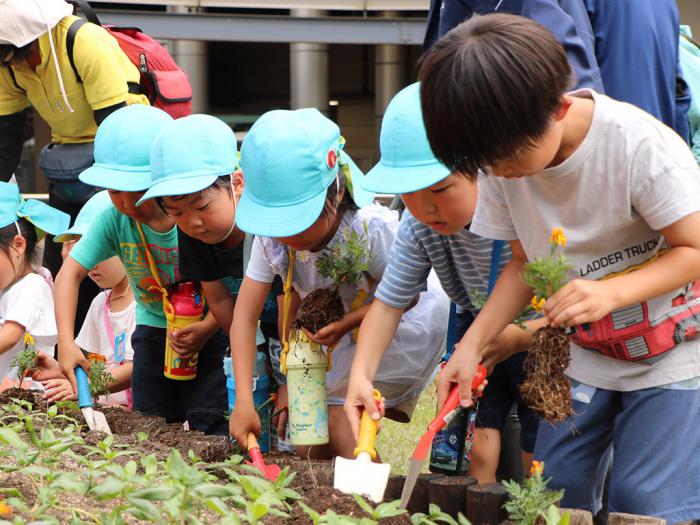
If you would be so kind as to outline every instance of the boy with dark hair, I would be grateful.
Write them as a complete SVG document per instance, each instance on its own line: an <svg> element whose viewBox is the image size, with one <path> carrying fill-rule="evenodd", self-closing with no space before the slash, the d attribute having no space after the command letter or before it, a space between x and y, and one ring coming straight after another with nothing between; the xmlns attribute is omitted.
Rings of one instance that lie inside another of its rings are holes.
<svg viewBox="0 0 700 525"><path fill-rule="evenodd" d="M567 372L572 381L573 416L560 425L541 424L534 457L545 461L545 477L552 477L551 487L566 489L562 505L599 511L600 499L595 490L598 466L611 442L614 450L608 510L659 516L672 523L700 517L699 462L695 451L700 443L700 343L696 338L700 306L696 291L700 270L700 171L690 151L677 134L641 110L587 90L565 93L571 72L562 47L542 25L511 15L491 15L472 19L451 31L424 56L420 68L422 106L428 138L437 157L450 168L479 177L479 197L471 230L480 236L511 241L512 258L501 274L488 301L437 379L440 405L454 382L459 384L462 404L471 403L469 388L477 363L487 357L487 346L530 300L532 292L521 279L526 262L548 252L551 229L563 228L569 239L565 252L572 265L569 282L547 300L542 312L550 325L577 327L571 341L571 364Z"/></svg>

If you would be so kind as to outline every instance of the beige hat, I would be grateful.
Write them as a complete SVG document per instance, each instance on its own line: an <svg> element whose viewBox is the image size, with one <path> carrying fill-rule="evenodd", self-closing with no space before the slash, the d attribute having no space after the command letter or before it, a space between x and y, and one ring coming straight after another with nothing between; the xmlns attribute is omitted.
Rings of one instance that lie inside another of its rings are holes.
<svg viewBox="0 0 700 525"><path fill-rule="evenodd" d="M0 44L10 44L20 48L27 45L41 36L57 25L59 21L73 12L72 6L63 0L0 0L0 40Z"/></svg>

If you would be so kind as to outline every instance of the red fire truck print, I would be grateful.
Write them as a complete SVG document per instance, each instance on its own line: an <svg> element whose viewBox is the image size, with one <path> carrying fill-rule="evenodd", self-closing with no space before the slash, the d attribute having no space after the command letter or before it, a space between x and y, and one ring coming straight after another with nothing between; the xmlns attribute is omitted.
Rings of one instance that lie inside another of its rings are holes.
<svg viewBox="0 0 700 525"><path fill-rule="evenodd" d="M650 320L647 302L637 304L615 311L598 321L577 326L571 341L584 348L597 351L607 356L624 360L653 362L680 343L697 339L700 335L700 280L687 286L684 291L672 300L671 310L658 319Z"/></svg>

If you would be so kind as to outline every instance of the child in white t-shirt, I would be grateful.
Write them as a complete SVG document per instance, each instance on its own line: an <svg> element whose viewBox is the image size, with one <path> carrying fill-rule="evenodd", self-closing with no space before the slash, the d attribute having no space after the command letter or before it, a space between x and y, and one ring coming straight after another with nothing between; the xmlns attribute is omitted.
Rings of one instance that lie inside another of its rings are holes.
<svg viewBox="0 0 700 525"><path fill-rule="evenodd" d="M51 358L57 339L57 329L53 313L54 305L52 289L49 281L31 265L36 252L36 245L47 232L55 234L67 227L69 219L67 215L38 201L22 199L16 184L2 182L0 186L0 377L3 389L18 385L18 372L10 366L13 358L25 349L25 336L38 351ZM63 379L52 379L42 383L28 379L22 385L38 389L46 388L47 394L55 389L69 396L73 393L68 382Z"/></svg>
<svg viewBox="0 0 700 525"><path fill-rule="evenodd" d="M88 274L91 279L104 290L93 299L81 329L75 341L80 348L92 354L104 356L108 368L115 380L110 387L110 395L101 397L99 402L131 406L131 392L130 387L133 362L133 351L130 340L136 325L135 311L136 304L121 260L115 256L96 265Z"/></svg>

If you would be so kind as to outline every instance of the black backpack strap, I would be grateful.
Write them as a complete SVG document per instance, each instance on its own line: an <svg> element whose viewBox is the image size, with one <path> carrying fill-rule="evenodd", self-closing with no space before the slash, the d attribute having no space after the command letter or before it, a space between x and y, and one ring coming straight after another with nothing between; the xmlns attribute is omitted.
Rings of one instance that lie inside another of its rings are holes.
<svg viewBox="0 0 700 525"><path fill-rule="evenodd" d="M86 0L72 0L71 3L73 3L76 7L82 11L88 21L97 25L102 26L96 14L93 9L90 5Z"/></svg>
<svg viewBox="0 0 700 525"><path fill-rule="evenodd" d="M84 19L76 19L70 26L67 33L66 41L66 45L68 57L71 66L77 78L78 82L82 83L82 80L75 65L73 53L74 51L75 38L78 31L83 25L87 23Z"/></svg>

